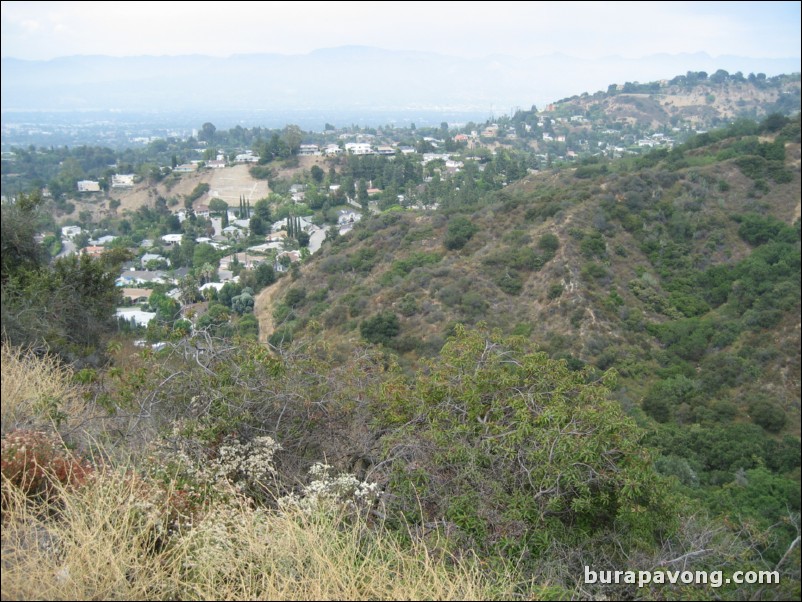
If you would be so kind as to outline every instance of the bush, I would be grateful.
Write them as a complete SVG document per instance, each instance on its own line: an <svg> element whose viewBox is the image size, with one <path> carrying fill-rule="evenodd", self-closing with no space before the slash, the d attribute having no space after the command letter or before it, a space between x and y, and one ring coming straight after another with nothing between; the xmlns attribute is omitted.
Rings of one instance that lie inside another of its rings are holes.
<svg viewBox="0 0 802 602"><path fill-rule="evenodd" d="M787 422L787 416L780 406L775 402L762 398L752 401L749 405L749 412L753 421L767 431L773 433L777 433L781 431Z"/></svg>
<svg viewBox="0 0 802 602"><path fill-rule="evenodd" d="M88 463L68 451L56 436L39 431L18 430L3 436L0 451L0 468L3 479L3 507L7 506L8 487L14 487L29 497L50 497L56 484L76 486L84 483L93 470Z"/></svg>
<svg viewBox="0 0 802 602"><path fill-rule="evenodd" d="M520 274L514 270L505 270L501 275L497 277L495 281L501 290L510 295L519 295L522 289L523 283Z"/></svg>
<svg viewBox="0 0 802 602"><path fill-rule="evenodd" d="M367 341L374 344L387 344L400 333L400 324L398 318L394 312L383 312L372 317L364 321L360 324L360 335Z"/></svg>
<svg viewBox="0 0 802 602"><path fill-rule="evenodd" d="M553 255L559 248L559 238L555 234L551 233L546 233L539 238L538 244L538 248L549 253Z"/></svg>
<svg viewBox="0 0 802 602"><path fill-rule="evenodd" d="M465 217L457 217L450 220L445 237L444 242L445 247L450 250L458 250L464 247L471 238L478 232L479 228Z"/></svg>

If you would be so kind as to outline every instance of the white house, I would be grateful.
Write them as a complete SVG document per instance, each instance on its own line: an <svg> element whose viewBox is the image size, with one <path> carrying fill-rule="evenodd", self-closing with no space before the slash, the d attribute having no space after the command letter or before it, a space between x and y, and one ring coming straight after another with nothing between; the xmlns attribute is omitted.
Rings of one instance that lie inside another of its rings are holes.
<svg viewBox="0 0 802 602"><path fill-rule="evenodd" d="M118 308L116 311L116 316L130 322L134 322L138 326L144 327L148 325L150 321L156 317L156 313L152 312L145 312L135 308Z"/></svg>
<svg viewBox="0 0 802 602"><path fill-rule="evenodd" d="M318 145L314 144L301 144L299 148L298 154L304 156L321 155L320 150Z"/></svg>
<svg viewBox="0 0 802 602"><path fill-rule="evenodd" d="M252 150L247 150L241 154L237 154L235 157L235 162L240 163L254 163L258 162L259 158L257 155L254 155Z"/></svg>
<svg viewBox="0 0 802 602"><path fill-rule="evenodd" d="M98 192L101 190L99 181L86 180L82 180L77 182L77 186L78 192Z"/></svg>
<svg viewBox="0 0 802 602"><path fill-rule="evenodd" d="M104 235L95 240L89 241L94 245L100 246L108 244L114 241L118 237L113 235Z"/></svg>
<svg viewBox="0 0 802 602"><path fill-rule="evenodd" d="M153 261L166 263L167 266L170 266L170 260L161 255L150 253L146 253L141 257L140 263L142 267L146 267L149 262Z"/></svg>
<svg viewBox="0 0 802 602"><path fill-rule="evenodd" d="M116 174L112 175L111 186L113 188L128 188L134 186L134 174Z"/></svg>
<svg viewBox="0 0 802 602"><path fill-rule="evenodd" d="M347 143L345 146L345 150L350 153L356 155L364 155L373 154L373 150L370 144L366 143Z"/></svg>
<svg viewBox="0 0 802 602"><path fill-rule="evenodd" d="M73 238L81 234L82 230L80 226L64 226L61 230L63 238Z"/></svg>
<svg viewBox="0 0 802 602"><path fill-rule="evenodd" d="M182 242L183 234L172 233L174 234L170 234L164 235L161 238L163 242L166 246L171 247Z"/></svg>

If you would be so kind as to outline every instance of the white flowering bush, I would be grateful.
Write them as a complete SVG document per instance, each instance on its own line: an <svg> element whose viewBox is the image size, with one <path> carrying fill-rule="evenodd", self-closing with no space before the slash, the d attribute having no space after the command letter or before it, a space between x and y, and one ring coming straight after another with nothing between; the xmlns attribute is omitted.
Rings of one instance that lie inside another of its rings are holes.
<svg viewBox="0 0 802 602"><path fill-rule="evenodd" d="M163 478L175 479L181 487L204 492L203 497L225 497L234 491L252 496L264 496L276 474L275 455L282 447L270 436L260 436L244 442L233 436L227 437L216 447L196 437L191 427L182 423L175 423L170 436L157 444L155 457L151 457L150 466Z"/></svg>
<svg viewBox="0 0 802 602"><path fill-rule="evenodd" d="M379 498L378 484L360 480L352 474L340 474L335 476L331 475L332 467L324 463L314 463L308 472L312 480L298 493L294 493L279 499L279 506L286 509L295 508L309 514L319 511L340 510L363 510L372 507Z"/></svg>
<svg viewBox="0 0 802 602"><path fill-rule="evenodd" d="M242 490L249 486L260 486L277 473L274 463L274 454L282 448L269 435L255 438L244 443L234 438L227 439L220 447L214 465L216 473L216 480L226 479L233 483L238 489Z"/></svg>

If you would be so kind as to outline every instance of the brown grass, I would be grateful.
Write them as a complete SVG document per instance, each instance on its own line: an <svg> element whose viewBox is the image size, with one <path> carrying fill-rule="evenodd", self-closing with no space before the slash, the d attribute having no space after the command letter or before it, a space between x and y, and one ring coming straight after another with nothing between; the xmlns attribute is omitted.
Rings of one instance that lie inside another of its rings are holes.
<svg viewBox="0 0 802 602"><path fill-rule="evenodd" d="M45 426L50 426L56 415L63 416L68 423L79 420L85 413L86 407L79 390L72 382L73 372L54 357L37 355L30 350L13 348L4 343L0 352L2 359L2 417L0 429L4 435L13 430L23 428L39 428Z"/></svg>
<svg viewBox="0 0 802 602"><path fill-rule="evenodd" d="M94 599L150 600L169 599L378 600L507 598L506 594L479 572L478 562L435 556L422 545L403 545L382 528L326 515L310 516L299 513L277 513L254 509L242 500L213 505L191 525L173 533L166 545L159 547L164 514L147 499L129 476L106 472L79 489L61 488L58 518L52 518L54 507L36 507L19 492L9 497L2 535L3 562L2 599L42 599L61 600Z"/></svg>

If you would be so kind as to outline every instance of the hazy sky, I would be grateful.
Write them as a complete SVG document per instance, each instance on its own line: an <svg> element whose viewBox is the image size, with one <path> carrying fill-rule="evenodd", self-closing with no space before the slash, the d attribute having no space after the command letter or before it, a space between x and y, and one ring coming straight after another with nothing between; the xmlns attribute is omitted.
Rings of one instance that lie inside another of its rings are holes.
<svg viewBox="0 0 802 602"><path fill-rule="evenodd" d="M706 52L712 56L729 55L772 58L800 56L800 2L492 2L133 2L50 2L2 1L2 57L42 59L81 54L99 54L116 56L202 54L218 56L246 53L302 54L315 49L346 45L365 45L391 49L420 50L472 57L499 54L527 57L558 52L582 58L597 58L612 55L634 58L655 53L683 53Z"/></svg>

